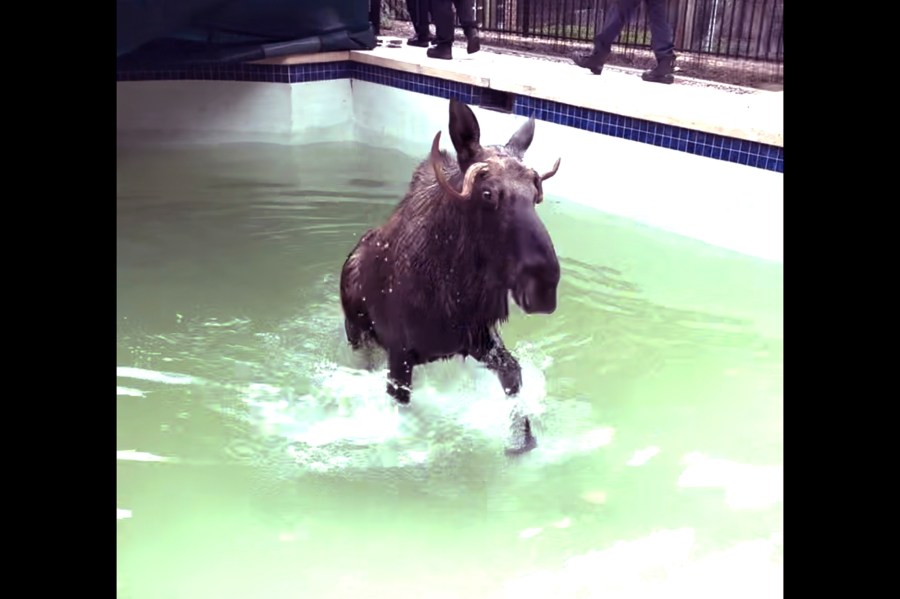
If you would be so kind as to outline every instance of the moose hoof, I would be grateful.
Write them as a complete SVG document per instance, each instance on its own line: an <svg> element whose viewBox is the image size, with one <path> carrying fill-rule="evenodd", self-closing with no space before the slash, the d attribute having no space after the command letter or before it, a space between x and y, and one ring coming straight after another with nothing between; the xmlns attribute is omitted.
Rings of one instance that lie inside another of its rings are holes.
<svg viewBox="0 0 900 599"><path fill-rule="evenodd" d="M529 452L537 447L537 442L535 437L529 434L523 441L521 445L510 447L505 450L506 455L511 456L515 456L522 455Z"/></svg>
<svg viewBox="0 0 900 599"><path fill-rule="evenodd" d="M531 431L530 421L526 418L523 434L521 437L516 438L514 445L505 450L506 455L511 456L522 455L536 448L537 446L537 441Z"/></svg>
<svg viewBox="0 0 900 599"><path fill-rule="evenodd" d="M387 385L387 393L399 403L405 405L410 403L410 392L408 388L397 385L390 381Z"/></svg>
<svg viewBox="0 0 900 599"><path fill-rule="evenodd" d="M526 416L522 430L522 434L514 437L512 446L506 448L506 455L512 456L517 455L521 455L528 452L537 447L537 440L531 432L531 422Z"/></svg>
<svg viewBox="0 0 900 599"><path fill-rule="evenodd" d="M517 370L516 371L505 373L501 376L501 384L503 387L505 393L509 396L513 396L518 394L521 388L522 384L521 371Z"/></svg>

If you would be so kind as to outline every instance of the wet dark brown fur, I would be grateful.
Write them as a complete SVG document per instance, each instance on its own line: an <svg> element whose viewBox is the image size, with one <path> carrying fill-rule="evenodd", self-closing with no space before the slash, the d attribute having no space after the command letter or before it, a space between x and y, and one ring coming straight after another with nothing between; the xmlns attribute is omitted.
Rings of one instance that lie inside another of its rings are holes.
<svg viewBox="0 0 900 599"><path fill-rule="evenodd" d="M521 385L521 367L503 344L496 327L509 318L508 294L527 312L553 313L556 306L556 290L561 272L553 244L534 207L542 200L542 176L521 162L534 134L534 118L521 127L504 146L481 147L478 121L468 106L451 99L449 129L458 159L437 151L438 135L433 154L416 167L407 193L384 225L367 231L352 250L342 269L340 289L348 341L355 348L379 346L387 350L389 370L388 392L400 403L409 403L413 366L457 355L474 357L496 373L508 396L517 394ZM516 424L523 433L513 452L526 451L536 446L527 418ZM464 173L472 164L479 173L473 180L470 197L464 199L451 194L463 188ZM450 191L437 179L432 159L443 168Z"/></svg>

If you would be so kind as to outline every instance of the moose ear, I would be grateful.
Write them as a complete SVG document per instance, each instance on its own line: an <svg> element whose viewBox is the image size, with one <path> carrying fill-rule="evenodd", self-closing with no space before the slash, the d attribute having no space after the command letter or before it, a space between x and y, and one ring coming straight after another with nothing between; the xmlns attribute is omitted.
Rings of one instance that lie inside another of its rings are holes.
<svg viewBox="0 0 900 599"><path fill-rule="evenodd" d="M480 141L480 128L476 117L470 108L463 103L451 97L449 111L449 131L451 139L457 154L457 161L464 172L481 148Z"/></svg>
<svg viewBox="0 0 900 599"><path fill-rule="evenodd" d="M534 134L535 122L535 118L533 114L527 122L522 125L516 133L514 133L506 145L507 150L513 155L521 160L532 142Z"/></svg>

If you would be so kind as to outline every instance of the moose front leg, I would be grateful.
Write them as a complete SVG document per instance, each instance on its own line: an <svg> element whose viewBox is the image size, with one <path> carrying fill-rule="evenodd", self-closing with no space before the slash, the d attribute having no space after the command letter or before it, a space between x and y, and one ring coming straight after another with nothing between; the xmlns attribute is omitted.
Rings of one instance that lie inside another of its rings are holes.
<svg viewBox="0 0 900 599"><path fill-rule="evenodd" d="M506 394L511 397L518 394L522 383L521 368L517 360L505 347L495 328L491 327L482 335L482 343L471 352L472 356L496 373ZM532 434L530 422L527 416L523 415L517 405L513 417L511 427L513 435L513 443L505 452L510 455L516 455L525 453L535 448L537 444L536 438Z"/></svg>
<svg viewBox="0 0 900 599"><path fill-rule="evenodd" d="M388 374L387 393L390 395L400 404L409 404L410 398L413 363L412 357L408 352L395 350L389 350L388 354L389 376Z"/></svg>
<svg viewBox="0 0 900 599"><path fill-rule="evenodd" d="M506 394L511 396L518 394L522 384L521 368L517 360L505 347L499 335L492 326L482 335L482 342L470 353L474 358L496 373Z"/></svg>

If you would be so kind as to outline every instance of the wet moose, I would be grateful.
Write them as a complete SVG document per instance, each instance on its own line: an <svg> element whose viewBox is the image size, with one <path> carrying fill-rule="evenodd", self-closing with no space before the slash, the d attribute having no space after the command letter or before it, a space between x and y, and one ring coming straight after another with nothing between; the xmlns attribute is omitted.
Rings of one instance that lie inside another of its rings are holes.
<svg viewBox="0 0 900 599"><path fill-rule="evenodd" d="M496 373L507 395L517 395L521 386L521 369L516 359L505 347L496 327L508 318L508 295L527 313L552 313L556 308L560 268L552 241L535 208L543 200L542 183L558 171L559 159L548 173L540 174L523 163L524 154L532 142L535 124L533 116L503 145L481 146L478 119L468 106L451 98L449 110L449 133L457 155L455 160L439 148L441 132L435 135L430 154L414 171L406 195L383 225L364 233L342 267L340 287L347 339L354 349L379 346L387 351L389 371L387 392L402 404L409 403L414 366L459 355L471 356ZM520 454L537 446L527 416L514 417L515 441L507 451Z"/></svg>

